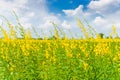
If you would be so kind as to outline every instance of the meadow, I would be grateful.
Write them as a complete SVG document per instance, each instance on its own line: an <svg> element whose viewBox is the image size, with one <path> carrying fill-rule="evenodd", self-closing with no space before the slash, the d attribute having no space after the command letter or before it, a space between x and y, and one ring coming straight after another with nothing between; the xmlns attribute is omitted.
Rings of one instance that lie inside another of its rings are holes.
<svg viewBox="0 0 120 80"><path fill-rule="evenodd" d="M103 38L99 35L96 37L92 36L87 33L86 29L83 25L80 20L77 20L78 24L78 25L83 33L85 38L83 39L68 39L66 35L62 40L60 36L57 26L56 28L55 24L52 25L55 27L54 35L54 39L52 38L49 40L45 38L45 39L41 40L32 38L30 31L26 32L24 30L20 24L18 22L20 34L23 37L20 39L18 38L16 33L15 26L12 26L8 20L7 21L7 25L10 31L4 30L2 25L1 28L0 27L3 36L4 37L0 39L0 80L120 80L120 39L116 38ZM113 34L116 34L115 29L114 27L113 30ZM94 31L94 30L90 26L88 27Z"/></svg>

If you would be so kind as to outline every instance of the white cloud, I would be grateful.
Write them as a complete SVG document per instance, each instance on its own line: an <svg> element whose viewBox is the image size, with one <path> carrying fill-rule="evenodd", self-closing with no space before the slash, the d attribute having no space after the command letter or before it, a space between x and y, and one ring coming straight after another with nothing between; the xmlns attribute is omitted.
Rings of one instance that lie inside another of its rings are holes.
<svg viewBox="0 0 120 80"><path fill-rule="evenodd" d="M13 9L17 15L18 16L21 23L24 27L25 29L29 28L33 25L35 25L32 23L36 22L32 19L37 19L38 23L37 21L38 24L41 20L42 22L43 17L44 17L48 14L46 6L45 2L46 4L46 0L42 1L44 0L36 0L37 2L35 3L39 3L40 7L39 5L39 12L37 8L37 11L35 11L36 8L35 7L31 7L31 5L35 4L31 1L33 0L0 0L0 15L2 15L6 17L6 18L12 22L16 22L14 17L15 17L12 13ZM33 4L30 4L31 3Z"/></svg>
<svg viewBox="0 0 120 80"><path fill-rule="evenodd" d="M119 4L120 6L120 0L94 0L96 1L91 1L88 6L88 8L93 10L97 13L104 13L102 14L109 13L114 13L114 11L118 10L120 8Z"/></svg>
<svg viewBox="0 0 120 80"><path fill-rule="evenodd" d="M38 25L41 27L39 28L48 29L53 28L53 24L50 22L54 22L54 23L59 25L60 24L60 20L58 19L59 18L53 15L46 15L46 17L43 17L43 21L42 24Z"/></svg>
<svg viewBox="0 0 120 80"><path fill-rule="evenodd" d="M79 5L76 9L63 10L63 11L66 15L67 16L70 18L74 19L76 17L80 18L84 18L88 19L90 24L99 32L100 31L105 33L110 31L112 26L112 25L116 25L118 29L119 27L120 29L120 23L119 25L120 21L119 15L120 13L120 0L94 0L90 1L90 2L87 7L87 9L83 10L84 6ZM67 20L71 22L72 23L76 23L74 22L72 22L70 20Z"/></svg>
<svg viewBox="0 0 120 80"><path fill-rule="evenodd" d="M3 13L2 12L8 11L6 12L14 10L16 12L20 11L22 9L29 9L27 8L29 7L25 6L28 2L28 0L14 0L12 1L0 0L0 11L2 15Z"/></svg>
<svg viewBox="0 0 120 80"><path fill-rule="evenodd" d="M24 29L26 29L31 28L33 24L31 22L32 18L36 15L35 14L34 12L30 12L28 13L23 16L19 18L20 22L22 25Z"/></svg>
<svg viewBox="0 0 120 80"><path fill-rule="evenodd" d="M28 15L28 17L34 17L35 15L35 13L34 12L30 12Z"/></svg>
<svg viewBox="0 0 120 80"><path fill-rule="evenodd" d="M108 23L107 20L103 19L103 18L99 16L95 18L93 22L96 26L100 26L105 25Z"/></svg>
<svg viewBox="0 0 120 80"><path fill-rule="evenodd" d="M98 13L100 16L96 16L95 17L92 22L98 27L102 26L106 28L112 28L110 27L114 24L118 24L117 25L118 26L120 26L120 25L118 25L119 21L120 23L120 19L117 17L119 17L120 9L120 0L100 0L96 1L91 1L88 6L89 11L90 10L93 10L94 14L93 12L94 16L97 12ZM102 18L103 17L99 17L102 16L104 17Z"/></svg>
<svg viewBox="0 0 120 80"><path fill-rule="evenodd" d="M81 5L78 7L74 10L75 9L71 10L63 10L64 13L68 16L73 16L82 15L83 13L83 5Z"/></svg>
<svg viewBox="0 0 120 80"><path fill-rule="evenodd" d="M83 18L84 17L89 17L91 14L92 16L91 11L83 11L84 6L83 5L79 5L78 7L74 9L62 10L68 17L73 17L74 18L79 17Z"/></svg>
<svg viewBox="0 0 120 80"><path fill-rule="evenodd" d="M27 17L22 17L21 19L20 17L20 22L22 25L24 29L26 29L31 28L32 24L30 23L29 22L29 18Z"/></svg>
<svg viewBox="0 0 120 80"><path fill-rule="evenodd" d="M23 28L27 28L31 26L32 24L28 22L29 20L29 18L27 17L23 17L25 18L21 17L26 14L22 14L23 10L25 10L29 9L26 5L28 4L29 0L0 0L0 15L4 16L5 17L9 20L10 20L11 24L15 25L16 24L15 21L16 23L15 17L16 16L14 16L12 11L16 11L15 12L19 17L21 15L20 20L21 24L25 27ZM2 17L0 17L0 19L4 22ZM29 17L33 15L33 13L28 15L30 16ZM5 29L8 29L6 28L8 27L4 26Z"/></svg>
<svg viewBox="0 0 120 80"><path fill-rule="evenodd" d="M71 29L72 26L65 20L64 20L62 24L61 24L63 28L70 29Z"/></svg>
<svg viewBox="0 0 120 80"><path fill-rule="evenodd" d="M115 0L94 0L96 1L91 1L89 5L87 6L91 9L104 9L114 1Z"/></svg>

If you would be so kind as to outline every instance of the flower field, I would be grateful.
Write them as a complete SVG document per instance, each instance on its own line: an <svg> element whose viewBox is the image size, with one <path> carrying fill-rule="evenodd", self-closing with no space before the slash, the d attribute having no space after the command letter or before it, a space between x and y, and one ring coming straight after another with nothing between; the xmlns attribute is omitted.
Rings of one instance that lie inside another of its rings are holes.
<svg viewBox="0 0 120 80"><path fill-rule="evenodd" d="M23 79L29 80L33 80L31 79L38 80L64 80L62 79L69 80L104 80L102 79L111 80L119 80L120 78L120 62L119 64L120 56L120 40L104 40L100 39L102 40L12 40L8 41L0 40L0 76L1 80L25 80Z"/></svg>
<svg viewBox="0 0 120 80"><path fill-rule="evenodd" d="M56 29L55 32L55 36L58 38L54 40L46 40L48 39L42 40L38 40L32 39L29 32L25 34L23 39L17 39L16 37L14 27L9 24L8 23L10 35L8 35L6 31L1 28L4 38L0 39L0 80L120 80L120 39L111 39L113 38L105 39L98 38L96 39L92 38L86 39L77 39L79 40L71 39L67 39L67 38L63 40L59 39L59 35ZM83 33L85 31L84 27L79 24L82 29ZM24 33L22 29L20 34ZM87 33L84 34L88 37Z"/></svg>

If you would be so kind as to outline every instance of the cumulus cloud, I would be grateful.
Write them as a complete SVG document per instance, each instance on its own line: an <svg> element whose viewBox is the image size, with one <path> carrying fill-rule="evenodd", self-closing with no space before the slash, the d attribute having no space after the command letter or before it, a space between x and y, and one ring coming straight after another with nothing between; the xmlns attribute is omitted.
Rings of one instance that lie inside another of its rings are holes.
<svg viewBox="0 0 120 80"><path fill-rule="evenodd" d="M63 10L64 13L68 16L76 16L82 14L83 14L83 5L78 6L75 10Z"/></svg>
<svg viewBox="0 0 120 80"><path fill-rule="evenodd" d="M6 17L6 18L12 22L16 22L13 13L12 15L12 11L16 11L15 12L19 18L19 19L21 23L24 27L26 29L32 27L30 26L37 24L35 23L41 24L42 20L43 21L42 19L49 14L46 6L46 0L35 0L37 1L29 0L0 0L0 15L2 15ZM37 9L38 8L40 9Z"/></svg>
<svg viewBox="0 0 120 80"><path fill-rule="evenodd" d="M91 1L88 6L89 8L97 11L103 11L112 9L113 11L113 8L119 8L120 6L119 7L120 1L120 0L94 0L96 1Z"/></svg>
<svg viewBox="0 0 120 80"><path fill-rule="evenodd" d="M72 26L71 26L65 19L61 25L62 27L67 29L71 29Z"/></svg>
<svg viewBox="0 0 120 80"><path fill-rule="evenodd" d="M18 0L20 1L16 0L11 0L13 1L9 0L11 1L5 0L0 0L0 9L1 15L3 11L5 15L6 10L7 12L13 10L17 12L21 10L22 9L29 9L27 8L29 7L25 6L28 2L28 0Z"/></svg>
<svg viewBox="0 0 120 80"><path fill-rule="evenodd" d="M30 23L29 22L29 18L25 17L21 17L20 19L20 23L21 23L24 29L26 29L31 28L32 24Z"/></svg>
<svg viewBox="0 0 120 80"><path fill-rule="evenodd" d="M119 27L120 29L120 23L119 25L120 21L119 17L120 11L120 0L93 0L87 5L87 9L84 10L83 8L85 7L80 5L75 9L63 10L63 11L66 15L66 16L74 18L77 14L77 18L78 17L89 19L89 21L94 28L98 30L96 31L101 31L103 30L105 32L110 31L112 26L112 25L116 24L118 29Z"/></svg>
<svg viewBox="0 0 120 80"><path fill-rule="evenodd" d="M91 11L85 11L83 10L84 6L83 5L79 5L78 7L74 9L62 10L68 17L87 17L91 15L91 12L90 14Z"/></svg>
<svg viewBox="0 0 120 80"><path fill-rule="evenodd" d="M103 24L105 24L106 20L100 17L96 17L94 21L94 23L98 25Z"/></svg>
<svg viewBox="0 0 120 80"><path fill-rule="evenodd" d="M94 14L93 12L94 16L95 14L99 14L99 15L104 17L102 18L98 16L95 16L94 20L92 21L96 24L94 25L98 25L97 21L98 22L102 24L100 25L103 25L108 26L109 24L109 26L115 23L116 24L120 22L120 19L117 17L119 17L120 9L120 0L99 0L95 1L91 1L88 6L89 11L90 10L93 10Z"/></svg>
<svg viewBox="0 0 120 80"><path fill-rule="evenodd" d="M101 29L103 26L104 25L105 26L109 23L108 20L105 19L99 16L98 16L93 20L93 24L95 24L95 26L99 26Z"/></svg>
<svg viewBox="0 0 120 80"><path fill-rule="evenodd" d="M34 17L35 15L35 13L34 12L30 12L28 15L28 17Z"/></svg>
<svg viewBox="0 0 120 80"><path fill-rule="evenodd" d="M54 22L56 24L60 24L60 20L58 19L59 18L53 15L48 15L50 16L47 15L44 17L43 18L42 24L39 25L40 28L46 29L53 28L53 26L52 22Z"/></svg>

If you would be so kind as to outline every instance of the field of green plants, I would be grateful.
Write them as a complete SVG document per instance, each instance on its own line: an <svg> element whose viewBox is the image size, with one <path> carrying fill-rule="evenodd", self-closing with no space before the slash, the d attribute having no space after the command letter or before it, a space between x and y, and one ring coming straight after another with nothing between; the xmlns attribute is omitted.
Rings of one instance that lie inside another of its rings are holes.
<svg viewBox="0 0 120 80"><path fill-rule="evenodd" d="M7 21L7 24L9 28L9 32L3 29L3 26L1 26L1 31L3 35L4 38L0 38L0 80L120 80L120 39L114 38L101 38L100 34L99 36L94 38L90 36L83 25L80 21L81 20L77 20L79 26L84 35L85 39L68 39L66 35L63 40L59 37L60 35L58 29L54 24L53 26L55 27L54 36L55 39L48 40L48 39L39 40L37 39L33 39L30 32L25 32L23 28L22 28L19 23L19 28L21 35L24 38L20 39L16 36L16 31L9 21ZM111 36L116 33L114 27ZM93 30L91 26L88 27Z"/></svg>

